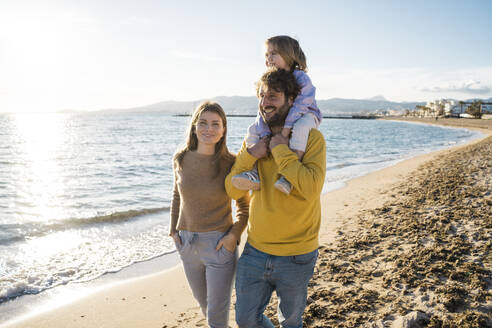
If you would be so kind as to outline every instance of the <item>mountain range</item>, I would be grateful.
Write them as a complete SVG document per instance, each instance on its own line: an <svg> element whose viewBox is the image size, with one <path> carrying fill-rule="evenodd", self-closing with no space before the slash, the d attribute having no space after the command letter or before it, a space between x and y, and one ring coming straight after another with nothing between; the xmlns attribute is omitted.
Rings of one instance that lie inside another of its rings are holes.
<svg viewBox="0 0 492 328"><path fill-rule="evenodd" d="M387 100L382 96L377 96L369 99L355 99L333 98L325 100L317 100L318 106L324 115L336 115L365 113L369 113L384 110L390 110L402 111L406 109L414 109L418 105L425 105L425 102L395 102ZM144 106L124 109L107 109L102 111L121 112L161 112L173 114L190 114L193 110L204 99L193 101L164 101ZM242 115L256 115L258 107L258 99L253 96L221 96L209 99L217 102L223 107L227 114Z"/></svg>
<svg viewBox="0 0 492 328"><path fill-rule="evenodd" d="M391 110L401 112L407 109L414 110L417 105L425 105L425 102L396 102L388 100L382 96L379 95L368 99L357 99L335 98L324 100L317 100L318 107L325 116L335 115L367 114L387 110ZM157 112L173 114L191 114L194 108L205 99L201 99L194 101L164 101L148 105L124 109L106 109L97 112ZM219 103L229 115L256 115L258 107L258 99L253 96L221 96L209 99ZM492 98L486 99L469 99L464 101L471 102L475 100L480 100L483 102L492 102Z"/></svg>

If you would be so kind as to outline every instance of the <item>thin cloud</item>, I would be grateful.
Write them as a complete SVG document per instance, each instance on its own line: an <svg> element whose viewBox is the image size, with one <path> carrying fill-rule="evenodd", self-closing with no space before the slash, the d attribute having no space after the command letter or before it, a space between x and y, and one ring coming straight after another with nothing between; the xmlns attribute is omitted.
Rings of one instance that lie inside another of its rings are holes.
<svg viewBox="0 0 492 328"><path fill-rule="evenodd" d="M468 94L475 94L473 95L482 94L487 94L491 91L490 87L484 85L480 85L480 81L465 81L467 82L462 82L454 84L447 84L440 86L436 86L420 88L419 90L425 92L437 93L446 92L456 92Z"/></svg>

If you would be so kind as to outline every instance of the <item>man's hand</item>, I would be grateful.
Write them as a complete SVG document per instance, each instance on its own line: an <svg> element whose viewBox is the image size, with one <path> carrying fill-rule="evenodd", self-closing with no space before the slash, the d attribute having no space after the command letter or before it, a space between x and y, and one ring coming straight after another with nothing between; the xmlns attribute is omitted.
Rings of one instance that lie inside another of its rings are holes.
<svg viewBox="0 0 492 328"><path fill-rule="evenodd" d="M269 137L265 137L263 138L262 138L255 144L250 147L247 148L248 153L254 157L258 159L262 158L267 156L268 152L268 145Z"/></svg>
<svg viewBox="0 0 492 328"><path fill-rule="evenodd" d="M237 239L233 234L229 233L220 239L216 247L216 251L217 251L222 247L223 247L228 251L232 253L233 253L237 245Z"/></svg>
<svg viewBox="0 0 492 328"><path fill-rule="evenodd" d="M280 133L279 133L277 134L276 134L271 138L269 146L271 150L277 146L277 145L284 144L288 145L289 139L289 138L284 136Z"/></svg>

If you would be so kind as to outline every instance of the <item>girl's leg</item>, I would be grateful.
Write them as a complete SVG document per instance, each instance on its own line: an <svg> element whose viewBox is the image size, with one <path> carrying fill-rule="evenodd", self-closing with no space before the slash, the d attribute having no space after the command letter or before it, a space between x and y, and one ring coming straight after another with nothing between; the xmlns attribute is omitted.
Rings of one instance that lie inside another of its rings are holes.
<svg viewBox="0 0 492 328"><path fill-rule="evenodd" d="M231 182L234 187L240 190L260 190L260 180L256 164L255 165L252 170L243 172L232 177Z"/></svg>
<svg viewBox="0 0 492 328"><path fill-rule="evenodd" d="M252 170L243 172L232 177L231 182L234 187L241 190L260 190L260 181L256 165ZM260 139L257 129L256 125L252 124L248 129L248 133L246 139L246 146L250 146L256 144Z"/></svg>
<svg viewBox="0 0 492 328"><path fill-rule="evenodd" d="M246 144L248 147L257 143L260 139L259 135L258 135L253 132L255 131L254 127L250 126L248 129L248 133L245 140Z"/></svg>
<svg viewBox="0 0 492 328"><path fill-rule="evenodd" d="M307 113L300 118L295 122L292 130L292 134L289 143L289 147L298 154L300 154L296 152L298 151L304 154L309 136L310 129L316 129L319 127L319 123L317 119L313 114Z"/></svg>
<svg viewBox="0 0 492 328"><path fill-rule="evenodd" d="M309 136L309 133L312 128L318 128L319 123L315 115L308 113L297 120L294 124L289 144L290 149L294 151L297 155L301 161L305 151L305 150ZM275 188L288 195L292 189L292 185L285 177L281 176L275 184Z"/></svg>

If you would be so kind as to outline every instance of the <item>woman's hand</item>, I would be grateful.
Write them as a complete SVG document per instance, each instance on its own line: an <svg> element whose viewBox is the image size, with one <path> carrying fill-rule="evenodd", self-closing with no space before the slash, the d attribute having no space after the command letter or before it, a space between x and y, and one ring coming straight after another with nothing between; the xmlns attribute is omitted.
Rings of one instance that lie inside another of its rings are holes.
<svg viewBox="0 0 492 328"><path fill-rule="evenodd" d="M172 232L171 233L170 231L169 236L172 237L176 244L180 245L181 246L182 244L181 239L178 232L176 231Z"/></svg>
<svg viewBox="0 0 492 328"><path fill-rule="evenodd" d="M232 253L234 252L236 247L237 247L237 239L233 234L229 233L220 239L217 245L216 250L217 251L222 247L223 247L228 251Z"/></svg>

